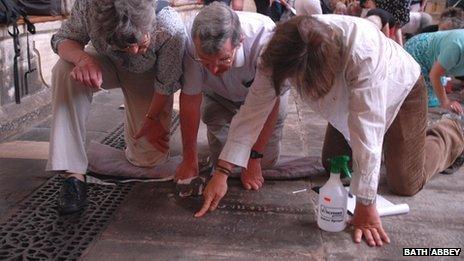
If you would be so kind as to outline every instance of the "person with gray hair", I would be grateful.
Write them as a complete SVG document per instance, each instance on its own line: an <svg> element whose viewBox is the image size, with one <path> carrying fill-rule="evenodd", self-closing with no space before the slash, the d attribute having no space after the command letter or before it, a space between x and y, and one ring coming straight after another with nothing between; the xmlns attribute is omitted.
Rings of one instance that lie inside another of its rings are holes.
<svg viewBox="0 0 464 261"><path fill-rule="evenodd" d="M183 160L176 172L176 179L179 184L187 184L199 179L199 173L197 150L197 139L200 117L207 127L207 135L211 156L211 162L215 164L224 145L227 137L230 123L243 104L251 86L263 84L263 79L268 77L258 66L261 51L273 34L275 23L268 17L257 13L241 12L236 12L220 2L214 2L201 10L192 22L187 24L188 39L184 59L182 89L180 100L180 117L183 145ZM261 168L273 166L279 158L283 124L285 118L288 94L287 92L274 101L273 109L264 127L256 138L253 148L244 154L236 154L237 158L249 158L250 162L246 169L242 169L241 178L244 188L257 190L261 187L264 181ZM215 167L220 170L220 166Z"/></svg>
<svg viewBox="0 0 464 261"><path fill-rule="evenodd" d="M180 81L185 40L185 32L181 18L166 2L150 0L80 0L75 3L69 18L52 38L51 43L53 50L61 57L52 70L53 104L53 117L50 141L50 149L47 171L58 171L64 174L65 178L63 182L58 203L61 213L66 214L81 210L87 203L85 176L88 164L84 143L86 127L86 119L90 109L93 93L102 89L121 88L125 99L126 113L124 129L126 148L125 153L127 160L135 166L148 167L160 164L167 160L169 147L168 142L174 92L180 89Z"/></svg>
<svg viewBox="0 0 464 261"><path fill-rule="evenodd" d="M445 9L441 15L440 18L439 22L438 27L440 31L445 30L460 29L464 28L464 10L458 7L450 7L446 9Z"/></svg>

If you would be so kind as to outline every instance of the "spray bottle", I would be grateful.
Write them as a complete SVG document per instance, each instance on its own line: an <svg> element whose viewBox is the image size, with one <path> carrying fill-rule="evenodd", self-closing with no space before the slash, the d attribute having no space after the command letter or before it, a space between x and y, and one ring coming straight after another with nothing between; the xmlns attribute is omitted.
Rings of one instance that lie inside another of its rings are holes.
<svg viewBox="0 0 464 261"><path fill-rule="evenodd" d="M351 177L348 165L350 158L347 156L338 156L333 158L329 159L330 165L330 178L323 187L319 190L318 216L317 221L318 226L323 230L331 232L338 232L344 230L346 226L345 220L347 208L348 193L344 187L340 179L341 172L350 177Z"/></svg>

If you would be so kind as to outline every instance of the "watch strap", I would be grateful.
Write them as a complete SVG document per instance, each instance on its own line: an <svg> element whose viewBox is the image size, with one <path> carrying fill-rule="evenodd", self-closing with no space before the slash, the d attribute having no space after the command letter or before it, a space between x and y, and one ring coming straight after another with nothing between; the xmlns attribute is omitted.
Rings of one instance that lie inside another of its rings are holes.
<svg viewBox="0 0 464 261"><path fill-rule="evenodd" d="M250 158L253 159L259 159L263 158L264 155L255 150L251 150L250 154Z"/></svg>

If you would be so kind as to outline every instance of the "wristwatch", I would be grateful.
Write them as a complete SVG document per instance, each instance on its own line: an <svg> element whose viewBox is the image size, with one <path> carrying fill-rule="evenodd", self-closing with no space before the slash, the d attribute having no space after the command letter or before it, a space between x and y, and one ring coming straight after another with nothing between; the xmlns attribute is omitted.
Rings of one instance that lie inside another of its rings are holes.
<svg viewBox="0 0 464 261"><path fill-rule="evenodd" d="M368 199L362 198L357 197L356 200L357 203L360 203L365 206L369 206L375 203L376 203L376 198L372 199Z"/></svg>
<svg viewBox="0 0 464 261"><path fill-rule="evenodd" d="M252 159L258 159L263 158L264 155L260 153L255 150L251 150L250 157Z"/></svg>

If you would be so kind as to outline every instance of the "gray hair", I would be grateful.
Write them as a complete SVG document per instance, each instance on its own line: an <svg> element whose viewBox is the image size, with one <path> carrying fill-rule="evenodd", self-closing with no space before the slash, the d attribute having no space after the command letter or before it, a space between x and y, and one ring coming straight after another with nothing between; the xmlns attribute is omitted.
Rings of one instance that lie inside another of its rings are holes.
<svg viewBox="0 0 464 261"><path fill-rule="evenodd" d="M444 29L448 30L455 29L459 29L464 28L464 12L462 9L455 7L451 7L446 9L445 9L441 15L439 23L440 28ZM443 26L444 25L447 27L443 28L442 28Z"/></svg>
<svg viewBox="0 0 464 261"><path fill-rule="evenodd" d="M208 54L216 54L221 50L227 40L230 39L233 47L239 46L240 42L242 31L238 15L231 9L223 3L215 1L201 10L195 18L193 23L191 32L192 38L199 37L201 44L201 50Z"/></svg>
<svg viewBox="0 0 464 261"><path fill-rule="evenodd" d="M156 21L156 0L98 0L97 20L99 25L97 32L105 38L107 43L124 49L129 44L140 42L145 34L151 34L154 28Z"/></svg>

